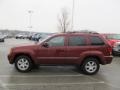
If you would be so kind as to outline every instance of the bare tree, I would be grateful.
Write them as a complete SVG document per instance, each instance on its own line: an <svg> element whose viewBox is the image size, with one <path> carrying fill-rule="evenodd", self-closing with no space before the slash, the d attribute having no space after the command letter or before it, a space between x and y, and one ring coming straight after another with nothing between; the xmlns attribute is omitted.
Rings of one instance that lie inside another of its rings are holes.
<svg viewBox="0 0 120 90"><path fill-rule="evenodd" d="M60 31L61 32L66 33L64 32L68 31L70 24L70 23L67 10L68 9L64 8L61 10L61 13L58 18L58 24L59 22L58 28Z"/></svg>

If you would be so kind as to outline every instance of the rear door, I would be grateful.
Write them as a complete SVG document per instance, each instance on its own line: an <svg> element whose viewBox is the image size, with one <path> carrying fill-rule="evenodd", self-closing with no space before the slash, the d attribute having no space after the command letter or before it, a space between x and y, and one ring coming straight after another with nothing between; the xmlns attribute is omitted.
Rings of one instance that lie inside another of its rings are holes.
<svg viewBox="0 0 120 90"><path fill-rule="evenodd" d="M89 50L89 47L87 45L88 38L87 40L86 36L82 35L70 35L68 38L68 42L67 51L67 55L68 59L66 61L67 64L77 64L79 62L80 58L80 54L85 51Z"/></svg>

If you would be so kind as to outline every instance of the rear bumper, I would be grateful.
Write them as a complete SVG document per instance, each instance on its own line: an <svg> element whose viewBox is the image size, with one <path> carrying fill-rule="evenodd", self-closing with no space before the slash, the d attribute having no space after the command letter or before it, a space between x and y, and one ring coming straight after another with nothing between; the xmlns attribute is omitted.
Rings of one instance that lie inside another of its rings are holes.
<svg viewBox="0 0 120 90"><path fill-rule="evenodd" d="M105 59L105 63L103 64L110 64L112 62L113 56L106 56L104 57Z"/></svg>

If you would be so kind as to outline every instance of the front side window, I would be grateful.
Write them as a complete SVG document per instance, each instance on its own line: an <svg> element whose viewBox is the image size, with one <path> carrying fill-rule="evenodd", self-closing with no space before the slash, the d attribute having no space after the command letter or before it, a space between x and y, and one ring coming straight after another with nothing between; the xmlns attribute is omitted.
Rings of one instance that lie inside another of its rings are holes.
<svg viewBox="0 0 120 90"><path fill-rule="evenodd" d="M81 46L86 45L86 41L85 37L81 36L71 36L69 39L69 46Z"/></svg>
<svg viewBox="0 0 120 90"><path fill-rule="evenodd" d="M64 46L64 38L65 40L64 36L57 36L59 37L55 37L51 39L47 42L51 48L52 47L55 46L55 47L60 46Z"/></svg>
<svg viewBox="0 0 120 90"><path fill-rule="evenodd" d="M105 44L103 40L97 36L92 36L90 37L91 45L104 45Z"/></svg>

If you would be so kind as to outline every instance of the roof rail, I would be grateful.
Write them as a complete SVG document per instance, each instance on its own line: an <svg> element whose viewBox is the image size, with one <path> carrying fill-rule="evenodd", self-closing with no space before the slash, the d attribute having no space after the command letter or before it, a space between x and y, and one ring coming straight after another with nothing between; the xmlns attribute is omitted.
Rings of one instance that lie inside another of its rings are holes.
<svg viewBox="0 0 120 90"><path fill-rule="evenodd" d="M71 31L73 32L70 31L65 33L80 33L93 34L100 34L98 32L92 31Z"/></svg>

